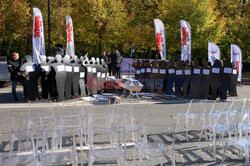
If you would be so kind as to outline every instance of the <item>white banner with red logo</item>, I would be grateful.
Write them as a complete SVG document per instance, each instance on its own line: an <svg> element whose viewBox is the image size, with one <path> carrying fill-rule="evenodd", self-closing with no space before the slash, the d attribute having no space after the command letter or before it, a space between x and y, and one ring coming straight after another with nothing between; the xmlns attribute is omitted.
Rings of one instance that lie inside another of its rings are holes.
<svg viewBox="0 0 250 166"><path fill-rule="evenodd" d="M238 73L238 81L240 81L241 83L242 75L242 54L241 50L237 45L233 44L231 44L231 62L232 62L234 67L237 69Z"/></svg>
<svg viewBox="0 0 250 166"><path fill-rule="evenodd" d="M181 58L183 61L188 60L189 60L190 63L191 61L191 28L188 22L184 20L180 20L181 34L181 40L182 54Z"/></svg>
<svg viewBox="0 0 250 166"><path fill-rule="evenodd" d="M163 22L159 19L154 19L154 23L155 29L156 39L159 52L161 56L162 61L163 60L166 60L166 45L165 30Z"/></svg>
<svg viewBox="0 0 250 166"><path fill-rule="evenodd" d="M66 16L66 20L67 32L67 44L66 51L66 55L75 55L74 41L73 28L73 24L72 20L70 16Z"/></svg>
<svg viewBox="0 0 250 166"><path fill-rule="evenodd" d="M33 48L33 62L40 64L41 62L41 55L45 55L45 48L44 35L43 20L42 15L39 9L37 8L33 8L33 38L32 42Z"/></svg>
<svg viewBox="0 0 250 166"><path fill-rule="evenodd" d="M212 65L213 65L215 60L217 59L220 60L220 50L218 46L216 44L209 42L208 45L208 60L211 64Z"/></svg>

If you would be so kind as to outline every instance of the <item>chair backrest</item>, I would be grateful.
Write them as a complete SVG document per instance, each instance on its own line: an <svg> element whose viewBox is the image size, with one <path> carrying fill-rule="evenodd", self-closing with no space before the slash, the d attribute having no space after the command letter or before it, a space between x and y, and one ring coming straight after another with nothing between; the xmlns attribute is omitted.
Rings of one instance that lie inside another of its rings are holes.
<svg viewBox="0 0 250 166"><path fill-rule="evenodd" d="M104 127L109 128L112 124L113 116L112 114L102 113L95 114L89 113L88 116L88 128L90 128L90 126L97 127Z"/></svg>
<svg viewBox="0 0 250 166"><path fill-rule="evenodd" d="M191 100L188 107L187 112L187 114L190 112L191 106L193 102L193 99L191 99Z"/></svg>
<svg viewBox="0 0 250 166"><path fill-rule="evenodd" d="M126 128L125 126L113 127L108 128L104 127L97 127L91 126L90 128L89 137L89 141L90 151L97 148L100 148L100 146L103 148L108 148L113 146L117 147L121 145L124 145L126 148Z"/></svg>
<svg viewBox="0 0 250 166"><path fill-rule="evenodd" d="M20 128L16 131L12 130L11 133L10 150L10 152L17 151L15 150L20 151L26 151L30 150L35 151L35 144L33 135L30 135L30 129L20 129ZM15 144L16 140L17 142L17 149L14 147L16 147ZM40 134L42 134L41 132Z"/></svg>
<svg viewBox="0 0 250 166"><path fill-rule="evenodd" d="M231 106L231 102L220 102L216 100L215 100L212 107L211 106L210 114L212 114L214 112L218 112L218 111L222 112L225 111L229 111Z"/></svg>
<svg viewBox="0 0 250 166"><path fill-rule="evenodd" d="M207 100L197 100L197 102L194 101L196 100L192 99L189 104L186 114L187 117L188 115L188 114L192 112L201 113L205 112L206 108Z"/></svg>
<svg viewBox="0 0 250 166"><path fill-rule="evenodd" d="M84 111L82 114L74 115L63 115L59 116L59 124L63 126L69 126L67 125L74 126L78 126L76 125L84 127L85 125L85 116Z"/></svg>
<svg viewBox="0 0 250 166"><path fill-rule="evenodd" d="M234 99L233 98L232 103L230 110L238 111L239 112L243 110L244 110L244 109L246 105L247 99L246 98L240 99L236 98L238 99Z"/></svg>
<svg viewBox="0 0 250 166"><path fill-rule="evenodd" d="M56 118L53 116L48 116L44 117L36 116L38 117L33 117L29 118L28 123L28 129L38 128L40 127L41 129L44 128L48 130L53 130L55 128L56 124Z"/></svg>
<svg viewBox="0 0 250 166"><path fill-rule="evenodd" d="M250 115L250 111L248 110L247 110L243 112L238 114L238 124L237 124L239 128L244 124L246 124L250 125L249 117Z"/></svg>

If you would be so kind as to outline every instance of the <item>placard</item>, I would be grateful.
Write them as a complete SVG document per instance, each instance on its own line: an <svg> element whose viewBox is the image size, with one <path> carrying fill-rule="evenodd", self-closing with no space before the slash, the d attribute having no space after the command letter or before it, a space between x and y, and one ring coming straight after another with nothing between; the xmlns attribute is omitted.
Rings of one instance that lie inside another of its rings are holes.
<svg viewBox="0 0 250 166"><path fill-rule="evenodd" d="M151 73L151 68L147 68L146 71L147 73Z"/></svg>
<svg viewBox="0 0 250 166"><path fill-rule="evenodd" d="M214 73L218 74L220 72L220 68L212 68L212 73Z"/></svg>
<svg viewBox="0 0 250 166"><path fill-rule="evenodd" d="M101 72L97 72L97 77L101 78L99 77L101 77Z"/></svg>
<svg viewBox="0 0 250 166"><path fill-rule="evenodd" d="M140 74L140 70L136 70L136 74Z"/></svg>
<svg viewBox="0 0 250 166"><path fill-rule="evenodd" d="M201 70L199 69L194 69L193 73L196 74L200 74Z"/></svg>
<svg viewBox="0 0 250 166"><path fill-rule="evenodd" d="M176 75L182 75L182 70L176 70Z"/></svg>
<svg viewBox="0 0 250 166"><path fill-rule="evenodd" d="M192 73L190 72L192 71L188 70L183 71L185 72L185 75L190 75Z"/></svg>
<svg viewBox="0 0 250 166"><path fill-rule="evenodd" d="M65 71L65 69L64 65L58 65L57 68L58 72Z"/></svg>
<svg viewBox="0 0 250 166"><path fill-rule="evenodd" d="M158 69L153 69L153 73L158 73Z"/></svg>
<svg viewBox="0 0 250 166"><path fill-rule="evenodd" d="M66 72L72 72L72 66L65 66Z"/></svg>
<svg viewBox="0 0 250 166"><path fill-rule="evenodd" d="M237 75L235 74L237 74L237 70L235 69L233 69L233 74Z"/></svg>
<svg viewBox="0 0 250 166"><path fill-rule="evenodd" d="M141 69L141 73L145 73L145 69L143 69L145 68Z"/></svg>
<svg viewBox="0 0 250 166"><path fill-rule="evenodd" d="M232 72L232 68L224 68L224 73L226 73L231 74Z"/></svg>
<svg viewBox="0 0 250 166"><path fill-rule="evenodd" d="M84 78L85 76L85 72L80 72L80 78Z"/></svg>
<svg viewBox="0 0 250 166"><path fill-rule="evenodd" d="M160 74L166 74L166 70L164 69L160 69Z"/></svg>
<svg viewBox="0 0 250 166"><path fill-rule="evenodd" d="M105 78L105 72L104 74L103 72L101 77L104 78Z"/></svg>
<svg viewBox="0 0 250 166"><path fill-rule="evenodd" d="M173 69L168 69L168 73L171 74L175 73L175 70Z"/></svg>
<svg viewBox="0 0 250 166"><path fill-rule="evenodd" d="M203 69L203 74L205 75L209 75L210 74L210 70L206 69Z"/></svg>
<svg viewBox="0 0 250 166"><path fill-rule="evenodd" d="M32 66L26 66L26 72L33 72L34 70Z"/></svg>
<svg viewBox="0 0 250 166"><path fill-rule="evenodd" d="M90 72L92 72L92 68L91 67L87 67L87 71Z"/></svg>
<svg viewBox="0 0 250 166"><path fill-rule="evenodd" d="M42 69L47 72L49 71L49 66L42 66Z"/></svg>
<svg viewBox="0 0 250 166"><path fill-rule="evenodd" d="M79 72L79 66L75 66L77 67L74 67L74 72Z"/></svg>
<svg viewBox="0 0 250 166"><path fill-rule="evenodd" d="M92 68L92 72L95 73L96 73L96 68Z"/></svg>

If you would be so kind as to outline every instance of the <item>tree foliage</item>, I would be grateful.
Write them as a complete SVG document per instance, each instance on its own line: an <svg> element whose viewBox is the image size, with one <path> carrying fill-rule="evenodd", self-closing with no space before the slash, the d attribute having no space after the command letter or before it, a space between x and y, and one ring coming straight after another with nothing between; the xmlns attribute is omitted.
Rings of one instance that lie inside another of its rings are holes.
<svg viewBox="0 0 250 166"><path fill-rule="evenodd" d="M191 26L192 40L192 59L198 59L207 58L207 48L208 42L214 42L220 47L222 59L230 59L230 43L239 45L243 53L243 61L250 62L249 49L249 18L249 5L247 0L148 0L51 0L51 43L53 47L57 42L66 45L66 33L65 16L70 15L73 21L76 50L76 55L83 55L87 52L93 56L99 56L101 51L112 51L116 48L120 49L124 56L129 56L131 47L136 50L134 57L147 58L157 58L157 49L155 36L153 19L158 18L162 20L165 26L166 33L167 59L173 58L174 52L181 50L180 35L180 20L185 20L189 22ZM47 1L35 0L0 0L0 52L1 56L8 55L13 51L18 51L21 55L32 54L32 8L36 7L40 9L43 15L45 31L45 36L46 48L48 48L48 6Z"/></svg>

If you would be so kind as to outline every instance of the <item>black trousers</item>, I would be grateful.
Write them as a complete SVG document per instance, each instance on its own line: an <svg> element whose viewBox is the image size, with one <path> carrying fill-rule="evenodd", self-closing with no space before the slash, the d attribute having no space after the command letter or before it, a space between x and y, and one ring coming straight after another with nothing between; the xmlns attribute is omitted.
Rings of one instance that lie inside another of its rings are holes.
<svg viewBox="0 0 250 166"><path fill-rule="evenodd" d="M48 99L48 94L50 90L50 86L48 85L50 85L49 81L50 81L46 75L46 72L42 72L40 75L41 79L42 94L42 96L43 99Z"/></svg>
<svg viewBox="0 0 250 166"><path fill-rule="evenodd" d="M114 76L118 78L121 78L120 73L121 67L115 67L114 70Z"/></svg>

